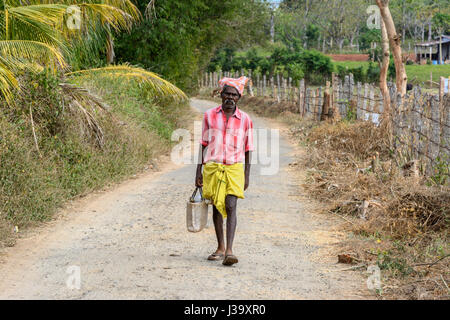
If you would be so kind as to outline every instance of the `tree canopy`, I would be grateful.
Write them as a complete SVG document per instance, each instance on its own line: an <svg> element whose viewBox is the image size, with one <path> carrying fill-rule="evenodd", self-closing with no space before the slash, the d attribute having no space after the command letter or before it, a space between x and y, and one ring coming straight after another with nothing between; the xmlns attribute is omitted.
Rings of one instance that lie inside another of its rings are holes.
<svg viewBox="0 0 450 320"><path fill-rule="evenodd" d="M197 84L197 77L201 70L205 69L217 48L226 46L241 47L267 39L269 12L267 4L263 1L255 0L229 0L225 1L213 0L189 0L183 1L171 0L159 1L137 0L137 6L142 14L146 14L146 19L132 29L130 33L125 33L118 36L116 40L116 52L118 61L128 61L142 66L162 75L185 90L194 89Z"/></svg>

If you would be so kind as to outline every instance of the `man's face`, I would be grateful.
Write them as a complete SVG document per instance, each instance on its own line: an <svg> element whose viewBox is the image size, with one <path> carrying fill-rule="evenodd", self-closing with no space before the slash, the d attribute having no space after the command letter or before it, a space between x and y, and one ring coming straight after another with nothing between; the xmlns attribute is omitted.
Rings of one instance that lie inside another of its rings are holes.
<svg viewBox="0 0 450 320"><path fill-rule="evenodd" d="M235 108L240 97L238 90L236 88L229 86L225 86L224 89L221 94L222 100L222 107L225 109L231 110Z"/></svg>

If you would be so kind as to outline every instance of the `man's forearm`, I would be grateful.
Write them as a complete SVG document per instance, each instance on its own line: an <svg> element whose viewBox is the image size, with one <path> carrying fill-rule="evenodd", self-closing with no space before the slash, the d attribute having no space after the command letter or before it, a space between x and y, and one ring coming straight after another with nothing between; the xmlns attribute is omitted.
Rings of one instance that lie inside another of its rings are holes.
<svg viewBox="0 0 450 320"><path fill-rule="evenodd" d="M245 173L246 177L249 177L251 164L251 156L252 156L250 151L246 151L248 152L245 152Z"/></svg>
<svg viewBox="0 0 450 320"><path fill-rule="evenodd" d="M202 166L204 161L204 151L206 148L205 146L201 145L201 148L199 148L198 162L197 167L197 173L201 173Z"/></svg>

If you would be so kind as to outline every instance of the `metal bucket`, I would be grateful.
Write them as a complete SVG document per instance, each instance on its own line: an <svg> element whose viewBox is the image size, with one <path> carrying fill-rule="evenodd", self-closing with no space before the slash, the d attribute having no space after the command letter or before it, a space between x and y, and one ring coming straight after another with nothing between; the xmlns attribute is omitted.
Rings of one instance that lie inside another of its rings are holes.
<svg viewBox="0 0 450 320"><path fill-rule="evenodd" d="M196 188L196 189L188 202L187 201L186 218L187 228L189 232L198 232L205 228L207 224L208 220L208 205L203 197L201 188ZM199 196L196 197L197 191L199 191Z"/></svg>
<svg viewBox="0 0 450 320"><path fill-rule="evenodd" d="M186 220L187 224L187 228L189 232L198 232L205 228L207 224L208 220L208 206L203 199L203 201L198 203L193 203L189 201L187 203Z"/></svg>

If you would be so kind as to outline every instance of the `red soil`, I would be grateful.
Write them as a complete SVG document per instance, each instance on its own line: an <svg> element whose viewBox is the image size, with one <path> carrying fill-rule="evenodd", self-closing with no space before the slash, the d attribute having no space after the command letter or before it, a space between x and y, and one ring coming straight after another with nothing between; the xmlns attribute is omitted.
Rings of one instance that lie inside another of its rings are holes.
<svg viewBox="0 0 450 320"><path fill-rule="evenodd" d="M329 54L328 56L332 58L335 61L368 61L369 59L369 55L367 54Z"/></svg>

